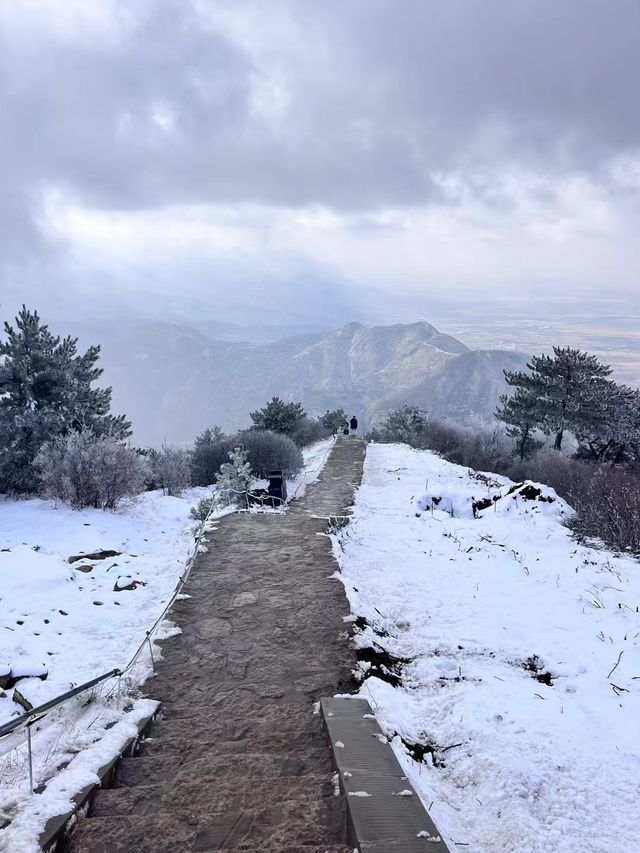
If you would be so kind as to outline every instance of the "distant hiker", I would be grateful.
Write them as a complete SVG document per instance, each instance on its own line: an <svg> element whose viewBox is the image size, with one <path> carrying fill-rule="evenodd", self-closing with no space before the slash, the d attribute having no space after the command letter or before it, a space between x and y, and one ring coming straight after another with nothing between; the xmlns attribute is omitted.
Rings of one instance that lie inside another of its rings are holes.
<svg viewBox="0 0 640 853"><path fill-rule="evenodd" d="M351 434L352 435L353 435L357 434L358 424L358 422L356 417L354 414L351 419L349 423Z"/></svg>
<svg viewBox="0 0 640 853"><path fill-rule="evenodd" d="M349 434L349 425L346 421L345 424L343 428L343 435L348 436Z"/></svg>

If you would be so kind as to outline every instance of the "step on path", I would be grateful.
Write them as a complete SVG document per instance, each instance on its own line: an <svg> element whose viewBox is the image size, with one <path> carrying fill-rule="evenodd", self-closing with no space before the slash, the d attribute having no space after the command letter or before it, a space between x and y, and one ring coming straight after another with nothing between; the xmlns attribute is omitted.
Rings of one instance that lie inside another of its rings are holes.
<svg viewBox="0 0 640 853"><path fill-rule="evenodd" d="M336 567L327 533L328 519L347 515L362 474L365 444L355 438L339 438L319 479L285 514L236 514L222 519L207 542L208 551L198 559L184 591L192 597L175 603L171 616L183 633L164 642L157 676L145 685L148 695L163 702L160 717L138 756L122 760L114 789L98 791L88 818L81 819L68 844L68 853L166 853L256 851L263 853L348 853L344 798L335 794L330 749L324 737L321 716L313 710L320 697L351 689L351 670L355 662L341 619L349 610L340 580L330 578Z"/></svg>

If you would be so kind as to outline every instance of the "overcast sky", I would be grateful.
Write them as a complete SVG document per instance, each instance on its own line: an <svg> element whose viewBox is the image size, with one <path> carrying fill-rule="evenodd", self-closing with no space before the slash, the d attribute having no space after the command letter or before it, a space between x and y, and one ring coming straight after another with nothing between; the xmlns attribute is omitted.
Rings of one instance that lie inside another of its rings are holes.
<svg viewBox="0 0 640 853"><path fill-rule="evenodd" d="M317 296L326 285L328 301L346 312L367 302L370 287L372 312L393 314L404 300L482 293L496 299L546 293L597 294L606 290L632 299L640 289L640 1L634 0L163 0L0 0L0 300L3 310L21 300L82 314L88 305L155 304L170 315L178 300L199 306L230 304L240 320L245 293L249 320L265 282L285 283L308 310L319 311ZM316 299L307 303L304 289L313 288Z"/></svg>

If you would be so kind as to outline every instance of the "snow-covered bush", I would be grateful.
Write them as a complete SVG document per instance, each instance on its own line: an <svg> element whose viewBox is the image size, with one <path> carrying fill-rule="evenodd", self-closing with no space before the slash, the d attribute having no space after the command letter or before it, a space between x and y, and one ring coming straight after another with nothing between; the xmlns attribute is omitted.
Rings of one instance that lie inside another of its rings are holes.
<svg viewBox="0 0 640 853"><path fill-rule="evenodd" d="M251 429L240 433L228 441L234 446L241 446L247 451L249 464L254 475L260 479L265 478L271 470L284 470L288 476L295 475L303 466L303 458L300 449L289 437L266 430L255 430Z"/></svg>
<svg viewBox="0 0 640 853"><path fill-rule="evenodd" d="M41 450L35 462L40 473L43 492L46 496L67 502L76 508L90 507L112 509L124 498L138 494L143 490L148 473L148 465L144 458L121 442L109 437L99 438L89 431L84 431L47 443Z"/></svg>
<svg viewBox="0 0 640 853"><path fill-rule="evenodd" d="M576 510L570 525L578 534L601 539L611 547L640 553L640 477L637 472L623 467L582 461L557 450L543 448L530 458L518 459L514 453L515 445L503 431L480 426L473 429L429 421L425 434L425 445L449 461L478 470L502 474L517 482L528 480L549 485Z"/></svg>
<svg viewBox="0 0 640 853"><path fill-rule="evenodd" d="M248 494L250 490L253 478L250 465L247 459L248 451L238 447L228 453L229 461L222 465L220 471L215 477L221 493L228 503L236 503L248 506Z"/></svg>
<svg viewBox="0 0 640 853"><path fill-rule="evenodd" d="M508 469L508 476L517 482L528 479L549 485L562 497L570 503L573 507L578 508L590 493L592 479L596 471L596 465L580 462L568 456L564 452L551 449L539 451L533 458L517 462Z"/></svg>
<svg viewBox="0 0 640 853"><path fill-rule="evenodd" d="M152 478L157 487L162 489L164 494L178 496L191 482L191 461L189 452L181 448L170 446L163 446L162 450L154 453L151 457Z"/></svg>

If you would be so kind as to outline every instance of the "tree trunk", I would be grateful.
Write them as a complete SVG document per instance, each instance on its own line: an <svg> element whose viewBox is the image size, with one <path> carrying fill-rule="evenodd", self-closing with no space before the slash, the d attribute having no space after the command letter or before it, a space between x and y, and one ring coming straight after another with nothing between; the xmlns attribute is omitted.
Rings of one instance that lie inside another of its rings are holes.
<svg viewBox="0 0 640 853"><path fill-rule="evenodd" d="M562 429L556 433L554 445L554 449L558 450L562 450L562 443L564 430Z"/></svg>
<svg viewBox="0 0 640 853"><path fill-rule="evenodd" d="M528 438L529 430L530 429L526 428L521 431L519 446L519 452L520 460L524 462L526 443Z"/></svg>

